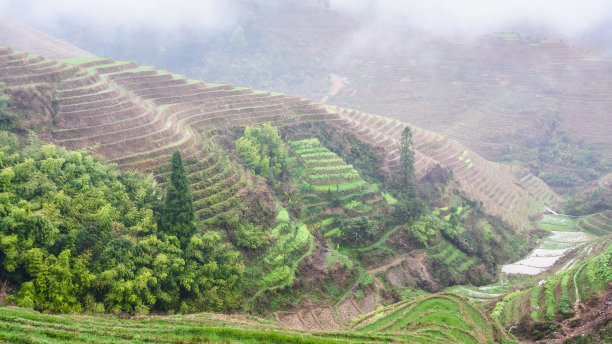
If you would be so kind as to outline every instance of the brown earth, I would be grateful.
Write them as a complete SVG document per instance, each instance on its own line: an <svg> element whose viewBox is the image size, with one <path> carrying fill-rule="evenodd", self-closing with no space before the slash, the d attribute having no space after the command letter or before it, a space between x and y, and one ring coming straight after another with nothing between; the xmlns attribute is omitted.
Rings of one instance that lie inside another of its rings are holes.
<svg viewBox="0 0 612 344"><path fill-rule="evenodd" d="M590 334L594 334L606 327L612 320L612 283L610 283L605 292L600 293L598 297L586 302L586 304L574 305L573 309L575 313L575 316L560 323L561 327L556 334L555 338L541 341L548 344L554 344L561 343L570 338L578 336L585 336Z"/></svg>

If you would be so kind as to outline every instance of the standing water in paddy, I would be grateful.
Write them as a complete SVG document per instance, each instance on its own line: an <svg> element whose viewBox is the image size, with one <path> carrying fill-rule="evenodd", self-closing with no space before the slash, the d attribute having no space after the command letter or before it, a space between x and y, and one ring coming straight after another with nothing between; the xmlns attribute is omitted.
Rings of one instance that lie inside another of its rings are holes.
<svg viewBox="0 0 612 344"><path fill-rule="evenodd" d="M559 215L554 216L546 215L541 222L542 227L546 229L560 229L558 230L551 230L551 235L543 239L537 248L533 250L529 256L519 261L502 266L502 272L509 274L517 274L536 275L544 271L552 266L570 250L594 239L592 235L583 232L571 231L566 230L573 227L573 221L569 218L564 218Z"/></svg>

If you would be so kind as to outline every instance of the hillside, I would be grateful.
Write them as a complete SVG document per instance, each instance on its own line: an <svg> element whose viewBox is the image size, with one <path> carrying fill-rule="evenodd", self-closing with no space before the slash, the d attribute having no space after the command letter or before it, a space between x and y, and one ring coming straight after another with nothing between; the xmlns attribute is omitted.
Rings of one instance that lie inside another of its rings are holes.
<svg viewBox="0 0 612 344"><path fill-rule="evenodd" d="M162 188L167 186L170 174L169 157L178 148L182 153L198 222L206 228L224 229L233 244L252 249L266 247L265 233L278 241L268 248L268 258L251 261L250 278L262 280L246 288L254 295L253 307L274 294L266 293L290 285L301 261L315 250L312 237L319 230L324 237L317 239L317 247L333 244L351 247L375 244L375 251L386 246L390 234L405 235L407 228L400 231L393 227L409 219L385 219L397 201L389 192L397 195L398 189L394 188L398 164L398 132L405 124L368 115L350 114L341 108L336 111L298 97L221 84L212 84L129 62L120 62L103 58L52 60L3 48L0 69L1 81L6 83L11 115L3 125L18 132L36 129L42 138L69 149L86 149L125 169L151 173ZM535 179L525 186L507 182L499 186L493 180L504 174L509 181L522 178L521 171L486 162L462 149L460 145L414 127L414 146L416 150L416 176L421 179L437 162L460 177L454 201L464 203L454 216L461 215L455 223L466 223L466 230L458 235L478 235L467 223L477 222L486 214L502 217L505 225L495 225L496 243L505 247L488 264L491 271L507 255L514 255L521 251L504 243L503 236L520 237L513 245L525 246L530 215L537 213L542 206L557 201L556 196ZM276 179L283 176L263 174L241 163L253 142L242 148L237 145L244 126L266 122L279 126L289 149L287 178L282 185ZM275 258L279 251L298 259L288 269ZM347 285L364 268L352 265L343 272ZM486 247L486 242L462 248L471 254ZM351 235L361 226L371 227L367 234ZM449 240L465 240L449 229ZM423 226L446 227L428 220ZM478 262L474 259L469 259L465 269ZM540 193L531 197L530 188ZM380 254L388 256L390 251L381 250ZM336 299L343 297L341 293L332 295ZM482 192L473 192L475 184Z"/></svg>
<svg viewBox="0 0 612 344"><path fill-rule="evenodd" d="M175 149L180 148L188 160L192 157L210 162L206 166L214 165L215 157L197 147L201 144L197 133L213 129L272 121L285 127L305 123L328 123L341 130L350 132L385 151L384 164L387 171L396 173L398 161L398 139L404 123L342 109L328 108L297 97L252 90L225 84L206 83L131 62L118 62L104 58L54 61L4 48L2 59L2 80L10 89L18 90L28 97L27 88L40 83L46 84L56 92L57 112L52 115L54 124L51 132L54 142L71 149L89 149L124 168L133 168L143 171L152 171L161 166ZM455 141L412 125L414 132L417 176L422 177L435 163L451 169L460 183L460 188L471 199L481 202L488 213L501 217L510 227L520 230L530 227L528 217L541 212L543 204L553 206L561 200L553 191L526 170L489 162ZM235 194L240 192L241 184L234 184ZM46 107L51 108L51 99L46 99Z"/></svg>
<svg viewBox="0 0 612 344"><path fill-rule="evenodd" d="M68 24L56 29L62 37L101 56L113 56L119 59L134 59L205 80L229 82L261 89L274 89L327 103L394 118L441 134L457 141L488 160L518 164L542 179L558 193L569 194L610 172L610 118L608 114L611 61L580 52L581 42L563 40L542 32L496 33L461 40L435 36L401 26L388 27L379 23L330 10L324 1L297 1L260 0L232 2L238 19L234 29L209 36L186 30L184 38L169 39L162 49L151 49L147 41L167 41L163 32L143 32L127 29L110 40L103 38L107 31L79 30L84 24L76 18L66 18ZM240 44L231 41L235 30L242 32Z"/></svg>
<svg viewBox="0 0 612 344"><path fill-rule="evenodd" d="M611 317L610 306L612 285L610 285L612 261L612 250L610 244L610 235L580 248L566 264L560 265L555 273L534 285L508 294L497 304L492 315L507 327L511 327L514 334L521 338L538 340L543 338L562 340L573 337L588 336L588 342L606 342L610 340L610 325Z"/></svg>
<svg viewBox="0 0 612 344"><path fill-rule="evenodd" d="M38 54L51 58L59 58L94 57L95 55L59 39L24 24L14 19L0 15L0 45L10 46L16 49Z"/></svg>
<svg viewBox="0 0 612 344"><path fill-rule="evenodd" d="M477 306L454 294L428 294L456 284L489 284L497 278L499 265L518 260L545 234L531 229L547 226L533 221L548 207L558 208L564 199L526 168L489 161L456 140L396 119L315 103L299 97L225 84L208 83L133 62L101 58L51 59L2 47L0 51L0 82L6 84L7 107L0 106L3 129L19 134L22 147L7 134L3 139L11 143L2 169L5 209L16 222L40 226L46 216L53 219L40 238L30 240L26 230L17 231L10 220L0 222L3 268L8 269L9 289L21 304L45 311L62 312L80 310L134 314L188 312L215 309L274 315L277 323L295 329L338 332L310 332L314 339L354 341L443 340L452 342L515 341ZM74 198L101 181L107 200L96 190L84 213L94 213L114 241L98 240L111 248L96 251L88 264L94 282L65 308L54 308L53 302L40 302L38 281L39 271L30 267L32 251L49 256L42 261L55 269L66 260L75 277L89 250L76 230L85 224L91 233L98 231L89 218L70 211L57 192L60 188ZM180 238L152 229L159 220L161 197L147 197L143 204L141 192L158 195L171 184L170 156L177 151L181 153L199 232L192 238ZM126 271L114 261L128 261L147 252L153 262L165 261L168 254L192 268L195 278L178 272L159 283L146 273L159 268L143 257ZM609 229L609 211L596 205L591 207L601 212L575 220L575 227L603 238L585 256L603 251ZM414 153L415 195L402 191L402 135L409 126ZM264 341L275 326L267 324L262 333L233 331L229 328L194 334L196 339ZM121 171L136 171L134 177L118 177L123 186L99 177L102 170L115 171L105 162L116 163ZM25 331L33 341L51 333L14 326L5 330L6 341ZM72 150L85 150L103 160L101 165L86 153L68 153L37 144L35 130L41 140ZM69 164L83 164L75 183L61 185ZM212 302L201 295L199 283L210 283L221 295ZM27 319L38 315L19 309L5 309L7 316ZM606 175L584 196L610 188ZM174 338L168 328L171 317L160 320L158 333ZM68 335L54 332L51 336L83 340L98 333ZM68 226L59 224L58 211L77 218ZM220 248L205 254L213 266L199 269L208 245ZM108 277L121 276L122 287L115 290ZM104 332L127 340L137 338L121 332ZM13 246L20 234L30 247ZM423 319L403 315L420 309ZM134 195L111 196L124 188ZM363 334L350 335L343 331L349 328ZM135 294L124 300L121 290ZM42 317L43 324L60 318ZM430 306L443 314L431 314ZM105 322L103 317L86 320Z"/></svg>

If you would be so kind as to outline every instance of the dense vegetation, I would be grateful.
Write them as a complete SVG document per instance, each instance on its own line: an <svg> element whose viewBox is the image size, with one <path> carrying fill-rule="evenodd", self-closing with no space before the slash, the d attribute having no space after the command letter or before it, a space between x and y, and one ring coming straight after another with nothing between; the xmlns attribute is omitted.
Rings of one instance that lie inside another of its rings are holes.
<svg viewBox="0 0 612 344"><path fill-rule="evenodd" d="M248 168L255 173L264 176L271 182L279 178L285 167L285 162L287 155L286 149L278 133L277 128L273 127L270 123L266 123L256 126L247 126L242 137L236 141L235 146L238 153Z"/></svg>
<svg viewBox="0 0 612 344"><path fill-rule="evenodd" d="M66 59L72 78L50 86L29 84L29 77L19 79L27 86L10 88L10 99L0 94L0 127L20 134L23 145L9 132L0 132L0 302L50 313L111 313L129 315L238 310L281 317L291 312L305 328L321 328L321 318L311 307L326 307L327 321L340 325L369 312L356 327L362 334L316 334L324 340L391 341L398 340L468 342L512 340L490 318L454 294L429 295L453 284L474 284L462 289L474 292L498 277L498 265L523 254L541 233L521 230L512 212L533 220L534 213L513 201L520 199L535 209L556 198L546 185L520 168L507 172L440 135L375 115L327 111L304 100L276 94L205 83L130 63L100 59L81 69ZM300 341L293 335L178 326L178 334L167 328L188 317L166 317L150 331L105 330L106 321L91 331L78 331L75 326L65 324L43 332L37 325L53 319L19 308L1 313L0 342L24 335L24 343L53 337L63 339L147 341L157 335L176 341ZM577 265L548 279L549 286L507 294L493 311L493 316L508 325L518 317L509 312L529 303L546 305L529 315L533 321L545 319L548 332L556 330L551 321L572 315L571 302L598 296L611 278L608 251L598 261ZM107 95L136 93L146 106L146 115L103 124L104 133L81 114L92 114L101 124L116 113L95 107L73 113L101 95L86 92L91 88ZM601 156L589 155L589 148L550 140L538 150L538 163L555 164L570 160L572 167L594 170L589 179L607 171ZM33 133L24 138L28 128L43 133L54 125L51 136L63 146L96 149L123 168L149 170L153 175L124 172L83 152L72 152L41 143ZM608 180L601 178L586 204L577 197L567 206L581 213L608 209ZM575 227L597 235L609 233L609 211L578 219ZM243 27L236 27L230 43L236 50L248 45ZM533 199L523 193L532 177L541 196ZM123 126L142 130L142 135L125 142ZM198 106L176 112L181 99L192 99ZM545 178L552 186L572 186L556 176ZM90 84L79 79L102 73L108 75ZM412 139L413 132L420 151L418 171ZM32 106L34 97L41 98L42 115ZM159 81L175 86L161 92ZM180 97L168 97L178 89L185 91ZM82 121L83 127L74 128L69 121ZM146 125L133 124L154 115ZM216 98L235 98L230 105ZM146 327L137 321L130 324L135 328ZM389 153L384 145L400 148ZM267 103L287 98L287 103ZM547 174L532 166L533 173ZM352 124L358 129L343 131ZM500 293L513 290L507 285Z"/></svg>
<svg viewBox="0 0 612 344"><path fill-rule="evenodd" d="M151 177L118 171L114 165L104 164L84 152L71 152L49 145L40 145L34 135L30 136L29 144L21 147L14 136L3 131L0 157L1 171L0 216L0 251L1 277L18 290L15 300L18 305L51 312L105 312L143 314L153 311L182 312L205 310L225 310L238 306L239 298L238 288L243 269L239 253L223 242L220 232L194 233L191 224L188 230L178 229L166 218L158 228L160 211L167 213L160 201L160 192ZM175 206L170 193L165 207ZM181 168L180 158L174 161Z"/></svg>
<svg viewBox="0 0 612 344"><path fill-rule="evenodd" d="M582 142L574 142L565 135L556 133L543 136L540 142L534 142L523 150L505 152L499 160L509 162L520 161L529 166L534 174L543 179L547 184L564 193L570 191L574 188L594 180L606 173L612 168L601 152L589 144Z"/></svg>

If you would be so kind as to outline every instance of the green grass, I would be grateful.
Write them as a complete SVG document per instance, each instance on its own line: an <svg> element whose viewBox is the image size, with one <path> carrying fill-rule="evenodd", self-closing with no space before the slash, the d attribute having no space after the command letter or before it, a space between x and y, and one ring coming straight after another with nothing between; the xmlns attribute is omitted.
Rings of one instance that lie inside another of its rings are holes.
<svg viewBox="0 0 612 344"><path fill-rule="evenodd" d="M542 229L552 231L574 231L574 221L571 217L548 214L545 214L542 218L538 223Z"/></svg>
<svg viewBox="0 0 612 344"><path fill-rule="evenodd" d="M350 343L429 342L434 338L451 343L480 342L481 335L486 342L516 342L500 326L462 298L447 293L420 297L392 305L364 317L364 321L358 320L349 329L330 331L300 331L278 327L274 321L246 316L227 316L208 313L130 318L120 318L108 315L49 315L22 308L0 307L0 342L17 343L110 343L114 344L131 343L281 343ZM339 261L343 260L341 255L335 255Z"/></svg>
<svg viewBox="0 0 612 344"><path fill-rule="evenodd" d="M420 339L428 338L424 342L474 343L485 342L516 342L514 338L507 334L501 326L483 312L463 298L453 293L444 293L417 297L407 301L379 309L376 312L366 315L348 326L357 333L366 333L387 332L403 334L410 336L428 334ZM421 342L412 337L405 337L411 339L407 342Z"/></svg>
<svg viewBox="0 0 612 344"><path fill-rule="evenodd" d="M541 288L539 285L534 287L532 292L531 294L530 303L533 308L539 307L538 300L539 295ZM531 312L531 316L532 320L537 321L539 316L539 313L537 309L535 309Z"/></svg>
<svg viewBox="0 0 612 344"><path fill-rule="evenodd" d="M533 321L552 320L560 313L565 314L566 317L571 316L573 303L578 299L583 303L597 295L612 281L612 246L604 246L600 254L591 256L587 255L582 256L578 255L576 259L582 259L572 267L548 277L545 284L540 286L533 281L523 281L533 284L526 289L509 294L502 301L497 304L493 313L494 318L498 318L505 325L510 325L523 316L530 316ZM530 308L524 307L522 301L529 299ZM605 244L611 237L607 237L600 242Z"/></svg>
<svg viewBox="0 0 612 344"><path fill-rule="evenodd" d="M278 327L271 323L262 319L240 317L235 319L207 313L188 315L166 316L153 316L142 318L119 318L111 316L71 315L48 315L25 309L8 307L2 307L0 311L0 342L17 343L110 343L114 344L125 343L292 343L352 343L387 342L393 340L383 335L353 334L346 332L300 332Z"/></svg>
<svg viewBox="0 0 612 344"><path fill-rule="evenodd" d="M398 203L398 200L390 194L384 191L381 191L381 193L386 202L390 205L394 205Z"/></svg>

